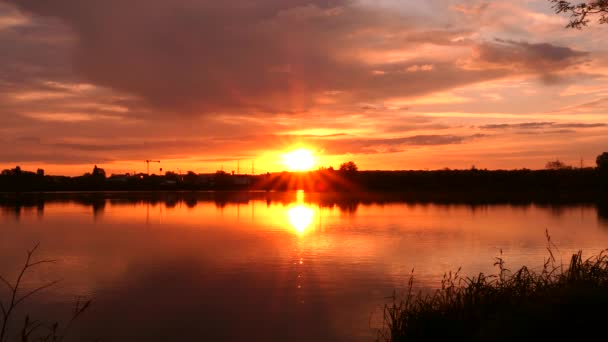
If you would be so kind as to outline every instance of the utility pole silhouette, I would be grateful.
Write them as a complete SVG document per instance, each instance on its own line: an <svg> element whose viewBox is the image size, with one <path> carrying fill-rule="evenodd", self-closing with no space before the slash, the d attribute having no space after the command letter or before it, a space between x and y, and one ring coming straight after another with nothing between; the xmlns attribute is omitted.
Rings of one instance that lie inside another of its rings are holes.
<svg viewBox="0 0 608 342"><path fill-rule="evenodd" d="M151 175L150 174L149 164L152 162L153 163L161 163L161 161L159 160L146 160L144 161L147 165L147 175Z"/></svg>

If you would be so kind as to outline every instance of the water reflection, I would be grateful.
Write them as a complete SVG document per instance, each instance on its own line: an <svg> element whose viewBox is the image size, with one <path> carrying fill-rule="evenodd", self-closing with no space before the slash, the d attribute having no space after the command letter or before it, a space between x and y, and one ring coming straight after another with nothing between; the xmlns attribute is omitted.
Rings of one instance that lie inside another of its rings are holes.
<svg viewBox="0 0 608 342"><path fill-rule="evenodd" d="M287 215L287 223L297 231L305 231L310 224L304 223L308 220L314 221L316 210L337 208L340 212L354 218L361 207L393 205L394 204L404 204L409 208L420 206L439 205L446 210L467 208L470 212L482 214L496 204L481 203L435 203L414 200L390 193L330 193L278 192L257 192L203 192L109 193L66 193L24 194L18 195L5 193L0 195L0 216L20 220L24 216L35 214L40 218L44 217L45 205L65 204L69 203L89 207L94 219L101 219L108 207L132 207L144 204L147 208L151 206L162 212L162 208L171 209L183 206L194 211L201 202L205 207L211 203L222 211L229 207L251 206L252 216L256 202L264 202L267 208L274 208L277 203L288 208L286 212L276 213L280 216ZM533 203L523 202L505 204L514 209L526 211L534 207L544 208L558 219L568 210L574 206L581 208L592 208L600 224L608 228L608 205L602 202L577 204L557 203ZM36 211L28 211L31 207Z"/></svg>
<svg viewBox="0 0 608 342"><path fill-rule="evenodd" d="M599 221L605 226L608 227L608 204L606 203L599 203L597 206L597 213Z"/></svg>
<svg viewBox="0 0 608 342"><path fill-rule="evenodd" d="M185 193L163 193L53 194L0 200L0 274L15 274L15 260L21 260L24 251L39 241L45 257L58 260L53 269L32 279L62 278L62 286L40 295L40 308L49 308L48 302L65 298L66 306L72 305L73 295L93 294L94 305L73 340L151 341L196 340L205 335L207 340L295 341L299 335L301 341L368 341L372 339L369 327L370 315L395 289L405 285L413 267L420 286L438 286L443 273L461 267L467 275L494 272L493 261L501 248L511 270L522 264L541 265L546 256L545 228L564 254L580 249L592 254L608 246L608 229L604 229L607 206L584 205L558 206L531 204L443 204L405 201L397 196L372 194L246 193ZM234 329L234 322L238 322L240 329Z"/></svg>
<svg viewBox="0 0 608 342"><path fill-rule="evenodd" d="M315 212L312 208L301 204L297 204L292 206L287 209L288 222L294 229L298 234L302 234L310 227L314 220Z"/></svg>
<svg viewBox="0 0 608 342"><path fill-rule="evenodd" d="M287 221L296 232L301 235L311 226L314 220L315 212L314 208L309 205L305 204L305 193L301 190L296 193L296 202L289 205L286 210Z"/></svg>

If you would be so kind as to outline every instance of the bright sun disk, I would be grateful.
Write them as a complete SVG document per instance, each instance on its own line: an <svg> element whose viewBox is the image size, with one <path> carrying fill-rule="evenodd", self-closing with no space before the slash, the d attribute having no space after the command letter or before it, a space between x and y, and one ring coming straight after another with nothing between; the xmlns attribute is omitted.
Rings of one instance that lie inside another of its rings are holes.
<svg viewBox="0 0 608 342"><path fill-rule="evenodd" d="M313 152L307 149L301 148L288 153L283 156L284 160L284 164L287 166L290 171L305 171L310 170L314 167L315 163L315 158Z"/></svg>

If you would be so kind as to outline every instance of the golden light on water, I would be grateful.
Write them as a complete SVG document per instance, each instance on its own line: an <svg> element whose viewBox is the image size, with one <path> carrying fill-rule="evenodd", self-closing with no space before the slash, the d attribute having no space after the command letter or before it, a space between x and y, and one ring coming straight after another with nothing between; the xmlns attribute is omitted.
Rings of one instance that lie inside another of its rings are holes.
<svg viewBox="0 0 608 342"><path fill-rule="evenodd" d="M283 155L283 160L286 167L291 171L307 171L312 169L315 165L315 158L314 153L310 150L303 148L301 148L290 152Z"/></svg>
<svg viewBox="0 0 608 342"><path fill-rule="evenodd" d="M287 220L290 226L299 234L304 233L312 224L314 220L315 214L315 210L310 206L304 203L304 191L299 190L296 195L296 202L291 204L288 208L286 212L287 216Z"/></svg>
<svg viewBox="0 0 608 342"><path fill-rule="evenodd" d="M301 204L298 204L288 209L287 214L289 223L297 233L301 234L307 230L313 222L315 214L315 211L311 208Z"/></svg>

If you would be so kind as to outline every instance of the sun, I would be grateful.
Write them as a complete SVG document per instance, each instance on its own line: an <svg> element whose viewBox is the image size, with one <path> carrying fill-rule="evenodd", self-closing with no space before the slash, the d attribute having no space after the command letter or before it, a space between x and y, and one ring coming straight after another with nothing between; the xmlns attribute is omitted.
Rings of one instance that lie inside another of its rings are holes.
<svg viewBox="0 0 608 342"><path fill-rule="evenodd" d="M315 157L313 152L305 148L301 148L290 152L283 155L284 163L290 171L306 171L310 170L314 167L315 163Z"/></svg>

